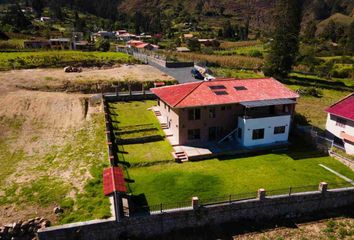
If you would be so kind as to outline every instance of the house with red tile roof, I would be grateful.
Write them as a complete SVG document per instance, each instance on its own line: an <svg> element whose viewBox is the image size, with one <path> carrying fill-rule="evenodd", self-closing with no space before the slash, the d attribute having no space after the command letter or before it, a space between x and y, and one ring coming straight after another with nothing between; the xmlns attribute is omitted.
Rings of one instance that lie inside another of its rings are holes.
<svg viewBox="0 0 354 240"><path fill-rule="evenodd" d="M333 140L335 145L345 150L347 154L354 155L354 93L351 94L332 105L326 109L327 114L327 118L326 127L327 135Z"/></svg>
<svg viewBox="0 0 354 240"><path fill-rule="evenodd" d="M287 143L288 137L296 102L299 95L288 88L273 78L239 80L224 78L210 81L202 81L169 86L158 87L150 90L158 97L158 105L154 110L160 121L163 127L167 129L169 139L173 146L188 145L197 145L203 143L208 143L223 144L224 142L233 143L245 147L253 147L283 143Z"/></svg>

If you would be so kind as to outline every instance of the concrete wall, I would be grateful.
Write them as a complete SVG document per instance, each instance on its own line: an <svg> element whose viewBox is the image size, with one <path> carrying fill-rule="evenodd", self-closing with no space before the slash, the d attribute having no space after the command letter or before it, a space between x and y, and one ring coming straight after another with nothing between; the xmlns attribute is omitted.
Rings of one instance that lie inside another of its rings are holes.
<svg viewBox="0 0 354 240"><path fill-rule="evenodd" d="M164 122L168 125L170 130L172 131L173 135L177 142L179 141L179 116L177 111L164 102L160 100L158 100L159 105L158 105L161 115L164 119Z"/></svg>
<svg viewBox="0 0 354 240"><path fill-rule="evenodd" d="M119 223L109 220L94 221L83 223L77 223L54 227L50 227L39 231L38 235L41 240L54 240L87 239L93 240L116 239L125 237L142 239L185 229L186 228L216 225L229 222L248 220L257 221L290 216L305 216L318 211L329 211L336 208L343 207L352 207L354 203L354 188L327 191L323 193L318 191L305 193L294 194L290 196L286 195L270 197L263 200L254 199L222 204L211 206L202 207L195 209L182 210L136 218L128 218Z"/></svg>
<svg viewBox="0 0 354 240"><path fill-rule="evenodd" d="M289 133L291 116L289 115L285 115L283 116L270 117L260 118L256 118L246 119L239 117L238 125L242 132L242 137L239 141L245 146L252 146L265 144L269 144L277 142L287 141ZM254 129L264 129L264 138L255 140L252 139ZM274 134L274 128L279 126L285 126L285 132L281 134Z"/></svg>

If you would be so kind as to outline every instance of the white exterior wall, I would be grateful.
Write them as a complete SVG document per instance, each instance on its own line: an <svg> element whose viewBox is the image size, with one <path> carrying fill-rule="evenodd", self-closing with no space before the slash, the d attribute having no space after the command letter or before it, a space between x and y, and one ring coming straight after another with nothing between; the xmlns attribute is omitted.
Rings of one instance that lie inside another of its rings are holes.
<svg viewBox="0 0 354 240"><path fill-rule="evenodd" d="M334 135L339 138L342 139L340 135L342 131L349 135L354 136L354 122L349 120L346 120L346 124L342 125L337 125L337 121L338 117L335 116L330 114L327 114L326 130ZM354 144L347 141L344 141L344 147L347 154L354 154Z"/></svg>
<svg viewBox="0 0 354 240"><path fill-rule="evenodd" d="M353 144L349 142L345 142L344 144L345 150L347 154L354 155L354 144Z"/></svg>
<svg viewBox="0 0 354 240"><path fill-rule="evenodd" d="M242 145L246 146L254 146L258 145L269 144L277 142L283 142L288 140L289 131L290 125L291 115L286 115L284 116L280 116L260 118L246 119L239 117L238 120L238 127L242 129L242 138L238 139ZM264 138L255 140L252 139L253 129L260 129L264 128ZM285 132L281 134L274 134L274 128L279 126L285 126Z"/></svg>
<svg viewBox="0 0 354 240"><path fill-rule="evenodd" d="M346 123L344 127L338 126L336 125L337 121L337 117L330 114L327 114L326 130L328 131L337 137L340 138L340 133L343 131L347 134L354 136L354 122L349 121L351 120L346 120Z"/></svg>

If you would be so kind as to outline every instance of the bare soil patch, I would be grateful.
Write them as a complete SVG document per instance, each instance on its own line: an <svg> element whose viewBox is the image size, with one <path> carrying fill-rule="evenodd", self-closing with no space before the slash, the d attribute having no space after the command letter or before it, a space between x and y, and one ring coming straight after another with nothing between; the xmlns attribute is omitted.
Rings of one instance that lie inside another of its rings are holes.
<svg viewBox="0 0 354 240"><path fill-rule="evenodd" d="M84 68L82 72L78 73L65 73L63 69L36 69L16 70L1 72L0 77L0 83L2 86L0 90L0 94L9 90L13 90L17 88L22 88L34 90L63 91L71 91L82 92L84 91L83 87L87 88L92 87L91 85L108 83L115 83L119 81L170 81L175 79L148 65L128 65L127 64L106 69L90 68Z"/></svg>

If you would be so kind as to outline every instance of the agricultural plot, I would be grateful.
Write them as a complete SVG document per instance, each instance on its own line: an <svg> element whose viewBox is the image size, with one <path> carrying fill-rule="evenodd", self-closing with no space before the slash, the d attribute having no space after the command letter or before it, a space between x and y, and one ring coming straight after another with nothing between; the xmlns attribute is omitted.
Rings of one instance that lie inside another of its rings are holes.
<svg viewBox="0 0 354 240"><path fill-rule="evenodd" d="M167 159L172 149L166 139L147 143L127 144L120 148L120 157L132 165L126 169L126 174L136 182L130 183L128 188L133 195L144 196L150 206L169 203L188 202L192 196L197 196L203 201L233 194L255 193L261 186L269 191L283 189L285 194L290 187L307 189L310 185L314 191L319 182L326 181L333 187L338 186L348 186L348 183L318 165L322 164L354 180L354 173L348 168L332 158L319 153L296 141L290 149L284 152L245 157L236 157L224 158L178 164L171 160L171 156ZM155 127L154 134L163 134L153 113L147 109L155 104L153 100L144 102L126 102L110 104L115 131L130 131L133 125L137 131L142 130L139 126L147 126L145 130L140 132L140 137L144 137L146 133L151 136L151 126Z"/></svg>
<svg viewBox="0 0 354 240"><path fill-rule="evenodd" d="M109 52L91 52L69 51L40 51L36 52L18 52L0 53L0 71L16 69L21 69L36 68L40 67L45 68L51 67L52 68L59 67L63 67L69 65L74 65L80 62L80 65L88 67L89 66L111 65L115 64L124 63L132 63L137 62L132 57L128 55L123 53Z"/></svg>

